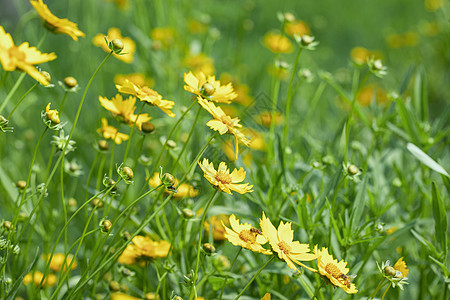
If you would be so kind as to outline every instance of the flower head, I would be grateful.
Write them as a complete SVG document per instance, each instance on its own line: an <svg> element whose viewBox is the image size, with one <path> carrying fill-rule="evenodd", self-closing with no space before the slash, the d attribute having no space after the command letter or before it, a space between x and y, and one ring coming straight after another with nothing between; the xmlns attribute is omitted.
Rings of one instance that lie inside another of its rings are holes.
<svg viewBox="0 0 450 300"><path fill-rule="evenodd" d="M226 231L225 236L233 245L238 246L257 252L265 254L272 254L272 251L263 248L261 245L267 243L267 240L262 233L260 229L254 228L251 224L247 223L240 224L238 219L232 214L229 219L231 225L231 229L230 229L224 225L225 231Z"/></svg>
<svg viewBox="0 0 450 300"><path fill-rule="evenodd" d="M31 272L25 275L23 279L23 284L28 285L33 282L35 286L39 286L44 276L43 272L38 271L34 271L36 272ZM57 280L57 279L56 275L52 274L48 274L45 279L42 283L41 287L43 288L46 287L50 287L56 284Z"/></svg>
<svg viewBox="0 0 450 300"><path fill-rule="evenodd" d="M110 100L104 97L99 96L99 100L102 106L109 111L116 117L117 117L121 120L132 127L134 123L141 130L142 123L149 121L151 119L146 112L146 114L135 115L134 112L136 107L135 106L136 98L131 96L127 99L123 101L122 95L118 94Z"/></svg>
<svg viewBox="0 0 450 300"><path fill-rule="evenodd" d="M245 136L238 128L241 128L242 126L239 122L239 118L232 118L224 113L224 112L220 107L216 107L213 103L208 101L201 97L198 97L198 103L210 113L215 119L208 121L206 125L212 129L219 132L222 135L228 133L234 135L235 139L235 157L237 160L238 154L238 145L241 141L244 145L249 146L250 142Z"/></svg>
<svg viewBox="0 0 450 300"><path fill-rule="evenodd" d="M293 232L290 222L284 223L281 221L277 230L271 222L265 215L263 211L262 219L260 221L260 225L263 235L268 239L273 251L277 253L279 258L287 263L288 267L299 272L295 264L297 264L311 271L316 272L317 271L304 265L299 261L310 261L316 259L317 255L310 253L309 244L302 244L297 241L293 241Z"/></svg>
<svg viewBox="0 0 450 300"><path fill-rule="evenodd" d="M222 103L229 103L237 97L237 95L234 91L231 82L226 85L221 85L220 82L215 80L215 76L208 76L208 79L203 72L199 72L196 77L192 72L187 73L189 74L184 74L184 80L187 85L183 86L185 90L194 94L215 102Z"/></svg>
<svg viewBox="0 0 450 300"><path fill-rule="evenodd" d="M70 265L73 259L73 254L69 254L66 259L66 257L64 253L57 253L52 256L49 267L52 271L58 272L62 270L63 270L64 273L66 269ZM49 259L50 259L50 255L42 255L42 259L48 263ZM71 270L76 269L77 265L76 261L73 262L70 268ZM65 259L65 263L64 265L64 261Z"/></svg>
<svg viewBox="0 0 450 300"><path fill-rule="evenodd" d="M138 235L133 238L132 243L128 245L118 259L118 262L124 264L134 264L150 258L158 258L167 257L171 244L164 240L157 242L148 237Z"/></svg>
<svg viewBox="0 0 450 300"><path fill-rule="evenodd" d="M390 261L388 260L382 263L381 267L377 264L379 270L384 277L391 282L391 283L394 288L398 286L399 288L403 290L403 284L408 284L407 279L408 281L407 275L409 271L406 264L403 260L403 256L395 263L394 267L390 266Z"/></svg>
<svg viewBox="0 0 450 300"><path fill-rule="evenodd" d="M19 70L25 72L43 85L46 86L50 84L49 80L41 73L39 71L34 65L50 61L56 59L56 55L53 53L48 54L44 53L44 54L39 51L34 47L29 47L28 42L24 42L19 46L15 46L13 41L11 35L5 32L4 28L0 25L0 61L2 66L5 71L10 71Z"/></svg>
<svg viewBox="0 0 450 300"><path fill-rule="evenodd" d="M78 29L77 24L72 22L67 19L60 19L51 13L46 4L43 3L43 0L30 0L30 2L35 9L41 17L45 23L45 27L51 31L51 32L67 34L74 40L77 41L79 37L83 37L86 35Z"/></svg>
<svg viewBox="0 0 450 300"><path fill-rule="evenodd" d="M201 53L194 55L190 55L183 60L184 65L188 68L192 70L196 74L203 72L207 77L207 75L211 75L215 72L213 59L211 57L207 56L203 53Z"/></svg>
<svg viewBox="0 0 450 300"><path fill-rule="evenodd" d="M280 34L272 31L273 32L268 32L264 37L264 45L271 51L275 53L290 53L293 51L293 47L291 42L290 41L287 37Z"/></svg>
<svg viewBox="0 0 450 300"><path fill-rule="evenodd" d="M203 225L206 233L209 237L210 230L212 229L212 235L214 240L217 241L222 241L227 239L225 235L226 233L225 229L225 225L226 225L230 226L229 219L229 215L225 214L218 214L220 215L215 215L211 216L208 220L205 221ZM196 213L200 215L202 211L203 213L203 209L201 209Z"/></svg>
<svg viewBox="0 0 450 300"><path fill-rule="evenodd" d="M122 37L121 32L118 28L109 28L107 36L109 41L114 41L112 40L118 39L122 40L124 47L120 54L113 54L115 57L127 63L131 63L133 60L133 55L136 49L135 42L130 38L126 37ZM109 53L111 50L105 42L104 34L97 34L93 39L93 45L101 47L105 51Z"/></svg>
<svg viewBox="0 0 450 300"><path fill-rule="evenodd" d="M102 127L97 130L97 132L101 133L105 139L113 139L116 144L121 144L123 140L124 141L129 139L129 136L126 134L118 132L118 131L115 127L111 126L109 126L106 118L102 118Z"/></svg>
<svg viewBox="0 0 450 300"><path fill-rule="evenodd" d="M59 116L59 112L56 110L50 110L50 107L51 103L48 103L47 107L46 105L46 116L48 120L49 120L54 124L59 124L60 122Z"/></svg>
<svg viewBox="0 0 450 300"><path fill-rule="evenodd" d="M242 182L245 178L246 173L243 168L238 169L234 169L232 173L230 174L229 170L224 161L220 163L217 172L214 168L213 163L209 163L208 159L204 158L202 163L198 162L204 173L204 177L214 186L221 191L225 192L231 195L231 190L235 191L241 194L254 191L252 189L253 185L249 185L248 183L242 184L238 184L238 182Z"/></svg>
<svg viewBox="0 0 450 300"><path fill-rule="evenodd" d="M174 102L169 100L163 100L161 95L155 91L146 86L141 87L126 79L122 85L117 84L116 87L119 92L126 94L134 95L142 101L146 102L150 104L158 107L164 112L171 117L173 117L176 115L170 110L174 107Z"/></svg>
<svg viewBox="0 0 450 300"><path fill-rule="evenodd" d="M353 283L350 282L350 276L346 275L350 270L346 267L347 263L343 259L339 262L335 259L328 253L328 249L323 247L321 250L319 250L317 244L314 249L314 253L317 255L318 269L319 273L324 276L335 286L340 287L346 292L350 294L356 293L358 291Z"/></svg>
<svg viewBox="0 0 450 300"><path fill-rule="evenodd" d="M176 179L174 179L173 186L176 187L176 192L172 194L174 198L178 198L180 199L186 197L194 197L198 195L198 190L195 189L192 185L185 183L183 183L179 185L179 181ZM160 174L156 171L153 176L148 181L150 186L154 188L158 186L162 183L160 178ZM165 192L169 193L173 192L172 191L165 189Z"/></svg>

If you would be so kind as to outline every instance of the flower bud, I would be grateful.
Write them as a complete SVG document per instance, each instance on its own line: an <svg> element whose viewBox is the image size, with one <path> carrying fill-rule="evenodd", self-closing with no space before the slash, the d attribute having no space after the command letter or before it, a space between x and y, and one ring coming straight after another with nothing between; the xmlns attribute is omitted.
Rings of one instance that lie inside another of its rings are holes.
<svg viewBox="0 0 450 300"><path fill-rule="evenodd" d="M307 46L311 44L313 42L314 38L306 34L301 37L301 44L305 46Z"/></svg>
<svg viewBox="0 0 450 300"><path fill-rule="evenodd" d="M103 206L103 202L98 198L94 198L91 203L92 206L94 207L101 208Z"/></svg>
<svg viewBox="0 0 450 300"><path fill-rule="evenodd" d="M123 236L126 242L127 241L131 239L131 234L129 232L125 231L123 234Z"/></svg>
<svg viewBox="0 0 450 300"><path fill-rule="evenodd" d="M56 110L50 110L50 107L51 103L48 103L47 107L46 108L46 115L47 119L51 121L54 124L59 124L60 122L59 116L59 112Z"/></svg>
<svg viewBox="0 0 450 300"><path fill-rule="evenodd" d="M74 208L77 206L77 200L74 198L70 198L68 201L68 203L69 207Z"/></svg>
<svg viewBox="0 0 450 300"><path fill-rule="evenodd" d="M116 292L120 291L120 284L116 281L111 281L109 284L109 289L114 292Z"/></svg>
<svg viewBox="0 0 450 300"><path fill-rule="evenodd" d="M16 183L16 187L21 190L24 190L26 187L26 181L22 180L20 180Z"/></svg>
<svg viewBox="0 0 450 300"><path fill-rule="evenodd" d="M98 146L100 150L105 151L107 151L109 148L109 143L105 140L99 140L98 142Z"/></svg>
<svg viewBox="0 0 450 300"><path fill-rule="evenodd" d="M373 63L373 68L378 71L382 70L383 69L383 65L382 61L378 59L379 60L375 60Z"/></svg>
<svg viewBox="0 0 450 300"><path fill-rule="evenodd" d="M347 170L350 176L351 174L352 176L358 174L359 172L359 171L358 167L352 164L348 166Z"/></svg>
<svg viewBox="0 0 450 300"><path fill-rule="evenodd" d="M110 49L116 53L116 54L121 52L123 50L124 46L124 44L122 40L120 39L113 39L111 42L111 47Z"/></svg>
<svg viewBox="0 0 450 300"><path fill-rule="evenodd" d="M150 133L154 131L155 129L155 127L153 123L149 122L144 122L143 124L142 122L142 126L141 128L144 133Z"/></svg>
<svg viewBox="0 0 450 300"><path fill-rule="evenodd" d="M117 188L116 181L111 178L110 177L107 181L107 186L110 187L112 186L112 191L117 191Z"/></svg>
<svg viewBox="0 0 450 300"><path fill-rule="evenodd" d="M3 228L8 231L12 230L13 226L13 224L9 221L4 221L2 225Z"/></svg>
<svg viewBox="0 0 450 300"><path fill-rule="evenodd" d="M64 79L64 85L69 89L76 87L78 83L77 84L77 80L73 77L69 76Z"/></svg>
<svg viewBox="0 0 450 300"><path fill-rule="evenodd" d="M9 120L8 120L2 115L0 115L0 125L3 126L7 126L9 122Z"/></svg>
<svg viewBox="0 0 450 300"><path fill-rule="evenodd" d="M171 140L169 140L167 141L167 145L169 148L173 148L172 149L176 147L176 145L177 145L175 141Z"/></svg>
<svg viewBox="0 0 450 300"><path fill-rule="evenodd" d="M187 219L191 219L194 215L193 211L192 210L188 208L185 208L181 211L183 212L183 216Z"/></svg>
<svg viewBox="0 0 450 300"><path fill-rule="evenodd" d="M397 271L391 266L386 266L383 270L383 272L387 275L392 276L390 277L395 277L397 273Z"/></svg>
<svg viewBox="0 0 450 300"><path fill-rule="evenodd" d="M204 243L202 247L202 248L205 252L205 253L209 255L215 252L216 250L214 246L212 244L208 243Z"/></svg>
<svg viewBox="0 0 450 300"><path fill-rule="evenodd" d="M101 227L102 232L107 233L105 232L109 232L112 226L112 223L108 220L106 219L102 221L100 225Z"/></svg>
<svg viewBox="0 0 450 300"><path fill-rule="evenodd" d="M123 170L123 172L127 177L129 180L133 179L134 175L134 174L131 168L127 167L123 167L122 172Z"/></svg>
<svg viewBox="0 0 450 300"><path fill-rule="evenodd" d="M201 87L201 89L203 94L207 96L210 96L214 94L215 90L214 86L211 83L207 82Z"/></svg>

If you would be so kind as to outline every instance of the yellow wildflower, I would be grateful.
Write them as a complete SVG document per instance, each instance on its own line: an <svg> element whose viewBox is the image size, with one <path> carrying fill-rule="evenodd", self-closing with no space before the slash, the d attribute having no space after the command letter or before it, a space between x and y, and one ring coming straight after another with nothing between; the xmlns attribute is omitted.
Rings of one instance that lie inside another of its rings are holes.
<svg viewBox="0 0 450 300"><path fill-rule="evenodd" d="M328 249L324 247L320 250L318 249L317 244L314 249L314 253L317 255L318 269L319 273L329 279L330 282L335 286L340 287L347 293L352 294L358 291L353 283L350 282L351 278L346 275L350 270L346 267L347 263L343 259L339 262L335 259L328 253Z"/></svg>
<svg viewBox="0 0 450 300"><path fill-rule="evenodd" d="M23 283L28 286L30 283L34 283L34 285L39 286L44 276L43 272L38 271L34 271L36 272L31 272L25 275L23 279ZM50 287L56 284L57 280L57 277L53 274L48 274L44 280L41 286L42 288L45 287Z"/></svg>
<svg viewBox="0 0 450 300"><path fill-rule="evenodd" d="M43 3L43 0L30 0L30 2L35 9L41 17L45 22L45 27L52 32L60 33L69 35L73 40L77 41L79 37L83 37L86 35L81 31L79 30L76 23L72 22L67 19L60 19L51 13L46 4Z"/></svg>
<svg viewBox="0 0 450 300"><path fill-rule="evenodd" d="M202 163L198 162L204 173L204 177L214 186L221 191L225 192L231 195L231 190L235 191L241 194L254 191L252 189L253 185L249 185L248 183L242 184L238 184L238 182L242 182L245 178L246 173L242 167L237 171L236 167L230 175L230 172L224 161L220 163L217 172L214 168L213 163L209 163L208 159L204 158Z"/></svg>
<svg viewBox="0 0 450 300"><path fill-rule="evenodd" d="M210 120L205 124L212 129L219 132L222 135L228 133L234 135L235 139L235 158L237 161L238 155L238 145L241 141L244 145L249 146L250 142L245 136L238 128L241 128L242 126L239 122L239 118L232 118L225 114L220 107L216 107L213 103L208 101L201 97L198 97L198 103L204 108L212 115L214 119Z"/></svg>
<svg viewBox="0 0 450 300"><path fill-rule="evenodd" d="M167 27L159 27L161 28L156 28L152 29L151 34L151 38L154 40L161 42L162 45L167 48L172 45L175 39L175 31L173 28Z"/></svg>
<svg viewBox="0 0 450 300"><path fill-rule="evenodd" d="M298 20L291 22L286 22L284 26L284 30L286 33L287 34L292 37L295 34L299 35L301 37L306 34L310 34L310 30L308 26L303 22Z"/></svg>
<svg viewBox="0 0 450 300"><path fill-rule="evenodd" d="M254 99L250 94L250 89L248 85L242 84L235 78L229 74L225 73L221 75L220 80L222 82L225 84L232 83L234 89L236 94L238 95L233 101L233 102L238 103L245 106L249 106L253 104L254 103Z"/></svg>
<svg viewBox="0 0 450 300"><path fill-rule="evenodd" d="M15 46L11 35L5 32L4 28L0 25L0 61L2 66L5 71L10 71L19 70L25 72L43 85L46 86L50 84L49 80L41 73L39 71L34 65L50 61L56 59L56 55L53 53L48 54L44 53L44 54L39 51L34 47L29 47L28 42L24 42L19 46Z"/></svg>
<svg viewBox="0 0 450 300"><path fill-rule="evenodd" d="M266 293L261 299L262 300L271 300L271 294L270 293Z"/></svg>
<svg viewBox="0 0 450 300"><path fill-rule="evenodd" d="M124 141L128 140L129 136L126 134L118 132L118 131L115 127L111 126L109 126L106 118L102 118L102 127L97 130L97 132L101 133L105 139L112 139L117 144L121 144L123 140Z"/></svg>
<svg viewBox="0 0 450 300"><path fill-rule="evenodd" d="M382 89L382 88L378 86L373 84L371 84L364 86L358 93L357 97L357 101L363 106L367 106L371 104L371 103L375 96L376 102L379 104L384 104L388 102L388 99L386 91Z"/></svg>
<svg viewBox="0 0 450 300"><path fill-rule="evenodd" d="M268 111L265 111L256 116L256 120L258 123L263 125L267 127L270 127L272 122L272 113ZM284 119L283 115L279 112L275 112L273 120L276 126L277 125L283 124L284 120Z"/></svg>
<svg viewBox="0 0 450 300"><path fill-rule="evenodd" d="M159 108L164 112L171 117L175 117L175 114L170 110L174 107L174 102L169 100L163 100L161 95L155 91L146 86L141 87L133 83L126 79L122 85L117 84L116 87L119 92L136 96L138 98L143 101Z"/></svg>
<svg viewBox="0 0 450 300"><path fill-rule="evenodd" d="M214 74L215 70L212 58L207 56L203 53L199 53L199 54L189 56L184 59L183 62L186 67L192 70L194 74L204 73L206 76Z"/></svg>
<svg viewBox="0 0 450 300"><path fill-rule="evenodd" d="M310 261L316 259L317 255L316 254L308 253L310 250L308 244L302 244L297 241L293 241L293 231L291 228L291 223L289 222L283 223L281 220L277 230L271 222L265 215L263 211L262 219L260 221L260 225L263 235L268 239L273 251L277 253L279 258L287 263L288 267L299 272L295 264L297 264L311 271L316 272L317 271L304 265L299 261Z"/></svg>
<svg viewBox="0 0 450 300"><path fill-rule="evenodd" d="M191 185L186 183L183 183L179 185L179 181L178 179L174 179L173 186L176 187L177 192L173 193L172 197L176 198L193 197L197 196L198 194L198 190L194 189L195 188ZM155 172L153 176L148 181L150 186L154 188L155 187L159 186L161 183L160 177L158 172ZM166 193L172 193L172 192L166 189L165 190Z"/></svg>
<svg viewBox="0 0 450 300"><path fill-rule="evenodd" d="M46 117L54 124L59 124L60 122L59 116L59 112L56 110L50 110L50 107L51 103L48 103L47 107L46 105Z"/></svg>
<svg viewBox="0 0 450 300"><path fill-rule="evenodd" d="M224 225L225 231L226 231L225 236L233 245L242 247L248 249L252 251L261 253L269 255L273 252L264 248L260 245L266 244L268 241L262 233L260 229L254 227L248 223L240 224L238 219L232 214L229 219L232 229L230 229Z"/></svg>
<svg viewBox="0 0 450 300"><path fill-rule="evenodd" d="M66 259L66 261L64 267L63 266L65 255L64 253L57 253L53 255L50 263L49 268L54 271L57 272L61 271L62 268L64 273L66 269L69 265L70 265L73 259L73 255L69 254ZM50 257L50 255L42 255L42 258L47 264ZM77 267L77 263L75 260L71 267L71 271Z"/></svg>
<svg viewBox="0 0 450 300"><path fill-rule="evenodd" d="M292 44L288 38L276 32L272 31L273 32L268 32L264 37L264 45L271 51L275 53L290 53L294 50Z"/></svg>
<svg viewBox="0 0 450 300"><path fill-rule="evenodd" d="M234 91L231 82L226 85L221 85L220 82L215 80L215 76L208 76L208 79L202 71L196 76L191 72L187 73L189 74L184 73L184 80L187 85L183 86L185 90L192 93L205 98L211 101L214 101L220 103L229 103L237 97L237 95Z"/></svg>
<svg viewBox="0 0 450 300"><path fill-rule="evenodd" d="M122 36L120 29L112 27L108 31L107 37L109 41L116 39L122 40L124 47L120 55L113 53L115 57L127 63L131 63L133 60L133 55L136 49L136 45L134 41L130 38ZM104 51L108 52L112 52L106 43L104 38L104 34L97 34L92 40L94 45L101 47Z"/></svg>
<svg viewBox="0 0 450 300"><path fill-rule="evenodd" d="M126 79L127 80L138 86L144 86L153 87L154 85L154 80L151 78L146 78L144 74L140 73L135 73L131 74L123 75L125 74L119 74L115 75L114 79L114 83L117 85L123 85Z"/></svg>
<svg viewBox="0 0 450 300"><path fill-rule="evenodd" d="M403 257L402 257L394 264L393 268L398 271L400 271L403 277L406 277L408 275L409 271L406 264L403 260Z"/></svg>
<svg viewBox="0 0 450 300"><path fill-rule="evenodd" d="M225 225L226 225L230 226L229 219L229 215L225 214L221 214L219 215L214 215L209 218L209 220L206 220L203 225L206 232L206 235L209 235L210 230L212 229L212 235L214 240L217 241L222 241L227 239L225 235L226 233L225 229ZM197 214L201 214L202 210L202 209L197 212Z"/></svg>
<svg viewBox="0 0 450 300"><path fill-rule="evenodd" d="M111 294L111 300L140 300L141 298L134 297L123 293L117 292Z"/></svg>
<svg viewBox="0 0 450 300"><path fill-rule="evenodd" d="M138 115L134 115L136 98L131 96L127 99L123 101L122 95L118 94L109 101L106 97L99 96L99 100L102 106L109 111L116 117L119 117L120 121L122 121L131 126L136 123L136 125L140 130L143 123L148 121L151 119L147 113Z"/></svg>
<svg viewBox="0 0 450 300"><path fill-rule="evenodd" d="M118 262L124 264L134 264L146 259L153 258L162 258L168 256L171 245L168 241L162 240L158 242L151 239L151 238L138 235L133 238L132 243L128 245L118 259Z"/></svg>

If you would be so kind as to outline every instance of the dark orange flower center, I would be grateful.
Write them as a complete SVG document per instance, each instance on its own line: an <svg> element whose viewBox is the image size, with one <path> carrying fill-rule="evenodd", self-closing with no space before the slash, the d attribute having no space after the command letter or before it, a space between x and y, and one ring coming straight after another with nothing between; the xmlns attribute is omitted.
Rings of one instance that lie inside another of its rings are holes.
<svg viewBox="0 0 450 300"><path fill-rule="evenodd" d="M325 271L329 274L333 276L335 278L339 278L342 273L336 265L329 263L325 266Z"/></svg>
<svg viewBox="0 0 450 300"><path fill-rule="evenodd" d="M282 241L278 243L278 246L283 253L288 254L289 254L292 249L285 241Z"/></svg>
<svg viewBox="0 0 450 300"><path fill-rule="evenodd" d="M228 184L232 182L231 175L226 172L220 171L216 173L215 178L218 181L224 184Z"/></svg>
<svg viewBox="0 0 450 300"><path fill-rule="evenodd" d="M243 241L247 243L255 243L256 241L256 235L249 230L242 230L239 234L239 238Z"/></svg>

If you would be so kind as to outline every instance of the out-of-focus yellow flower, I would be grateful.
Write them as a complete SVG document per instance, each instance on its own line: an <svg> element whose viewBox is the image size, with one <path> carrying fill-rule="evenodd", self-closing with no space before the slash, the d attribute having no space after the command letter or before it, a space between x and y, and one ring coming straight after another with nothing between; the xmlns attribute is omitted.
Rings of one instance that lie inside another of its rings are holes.
<svg viewBox="0 0 450 300"><path fill-rule="evenodd" d="M35 9L44 21L45 23L45 27L52 32L56 33L60 33L69 35L73 40L77 41L79 37L83 37L86 35L81 31L79 30L77 24L72 22L67 19L60 19L51 13L46 4L44 4L42 0L30 0L30 2Z"/></svg>
<svg viewBox="0 0 450 300"><path fill-rule="evenodd" d="M162 240L158 242L151 239L151 238L138 235L133 238L132 243L128 245L118 259L118 262L124 264L133 264L138 263L144 260L154 258L162 258L168 256L171 245L168 241Z"/></svg>
<svg viewBox="0 0 450 300"><path fill-rule="evenodd" d="M123 140L124 141L128 140L129 136L126 134L118 132L118 131L115 127L108 125L107 119L106 118L102 118L102 127L97 130L97 132L101 133L105 139L111 139L117 144L121 144Z"/></svg>
<svg viewBox="0 0 450 300"><path fill-rule="evenodd" d="M172 197L182 199L180 198L189 197L194 197L198 195L198 190L194 189L195 188L191 185L186 183L182 183L181 185L177 185L179 184L179 180L175 178L173 184L174 187L176 187L177 192L173 193ZM155 172L153 176L148 181L150 186L154 188L158 186L162 183L160 178L160 174L156 172ZM166 189L165 190L166 193L172 193L172 192Z"/></svg>
<svg viewBox="0 0 450 300"><path fill-rule="evenodd" d="M31 272L25 275L23 279L23 284L28 285L32 282L35 286L39 286L42 280L44 275L43 273L39 271L34 271L36 272ZM48 274L44 280L41 286L42 288L46 287L50 287L56 284L57 280L57 277L53 274Z"/></svg>
<svg viewBox="0 0 450 300"><path fill-rule="evenodd" d="M187 73L189 74L184 73L184 80L186 84L184 87L185 90L194 94L215 102L222 103L229 103L237 97L237 95L234 91L231 82L226 85L221 85L220 81L216 81L214 76L209 76L206 78L205 74L201 72L196 76L191 72Z"/></svg>
<svg viewBox="0 0 450 300"><path fill-rule="evenodd" d="M386 38L388 46L392 48L411 47L415 46L418 44L419 40L420 39L418 34L417 33L412 31L409 31L403 34L391 34Z"/></svg>
<svg viewBox="0 0 450 300"><path fill-rule="evenodd" d="M124 101L122 95L118 94L109 101L106 97L99 96L99 100L101 104L104 108L112 113L115 117L119 118L119 121L122 121L128 125L133 126L136 122L136 126L141 129L143 123L148 121L151 119L147 113L138 115L134 115L136 98L131 96Z"/></svg>
<svg viewBox="0 0 450 300"><path fill-rule="evenodd" d="M270 293L266 293L261 299L262 300L271 300L271 294Z"/></svg>
<svg viewBox="0 0 450 300"><path fill-rule="evenodd" d="M220 163L217 172L214 168L213 163L209 163L208 159L204 158L202 163L198 162L204 173L204 177L214 186L221 191L222 191L231 195L231 190L235 191L241 194L254 191L252 189L253 185L249 185L248 183L242 184L237 183L244 181L246 173L242 167L237 171L236 167L230 175L230 172L224 161Z"/></svg>
<svg viewBox="0 0 450 300"><path fill-rule="evenodd" d="M204 73L206 76L214 74L215 70L212 58L207 56L203 53L200 53L195 55L186 57L183 61L184 65L188 68L192 70L194 74Z"/></svg>
<svg viewBox="0 0 450 300"><path fill-rule="evenodd" d="M65 272L67 267L70 265L73 259L73 255L71 254L68 255L65 263L63 267L63 265L65 257L65 254L61 253L57 253L53 255L53 256L50 263L49 268L54 271L57 272L61 271L62 268L64 273ZM42 255L42 258L47 264L50 257L50 255ZM70 269L72 270L76 268L77 267L77 263L78 262L74 261Z"/></svg>
<svg viewBox="0 0 450 300"><path fill-rule="evenodd" d="M131 74L123 75L125 74L119 74L115 75L114 79L114 83L117 85L122 85L126 82L124 81L127 80L138 86L144 86L153 87L155 82L154 79L150 78L146 78L144 74L140 73L135 73Z"/></svg>
<svg viewBox="0 0 450 300"><path fill-rule="evenodd" d="M197 34L201 34L207 32L208 28L209 28L209 24L193 19L189 19L188 22L188 30L190 33Z"/></svg>
<svg viewBox="0 0 450 300"><path fill-rule="evenodd" d="M232 214L229 219L231 225L231 229L224 225L225 231L226 231L225 236L233 245L242 247L248 249L252 251L269 255L273 252L264 248L260 245L266 244L268 241L262 233L260 229L254 227L248 223L240 224L238 219Z"/></svg>
<svg viewBox="0 0 450 300"><path fill-rule="evenodd" d="M419 32L425 36L434 36L440 33L442 30L438 22L424 22L419 25Z"/></svg>
<svg viewBox="0 0 450 300"><path fill-rule="evenodd" d="M125 10L129 8L129 0L107 0L105 1L114 2L121 10Z"/></svg>
<svg viewBox="0 0 450 300"><path fill-rule="evenodd" d="M310 30L308 26L303 22L298 20L291 22L286 22L284 26L284 32L290 36L292 37L295 34L299 35L301 37L306 34L310 34Z"/></svg>
<svg viewBox="0 0 450 300"><path fill-rule="evenodd" d="M123 43L124 47L120 55L113 53L115 57L127 63L131 63L133 60L133 55L136 49L135 42L130 38L122 36L120 29L112 27L108 31L107 37L109 41L116 39L120 39ZM106 43L104 38L105 34L97 34L92 41L95 46L98 46L108 53L112 51L111 50Z"/></svg>
<svg viewBox="0 0 450 300"><path fill-rule="evenodd" d="M240 131L238 128L241 128L242 126L239 122L239 118L232 118L225 114L220 107L216 107L213 103L208 101L201 97L198 97L198 103L204 108L212 115L214 119L210 120L205 124L212 129L219 132L222 135L226 133L234 135L235 139L235 158L237 161L238 155L238 148L239 142L242 142L244 145L249 146L250 142Z"/></svg>
<svg viewBox="0 0 450 300"><path fill-rule="evenodd" d="M160 28L156 28L152 29L151 34L150 33L152 39L161 42L162 45L166 48L170 47L173 43L175 39L175 31L173 28L169 27L158 27Z"/></svg>
<svg viewBox="0 0 450 300"><path fill-rule="evenodd" d="M116 87L119 92L132 95L147 103L158 107L164 112L171 117L175 117L175 114L170 110L174 107L174 102L169 100L163 100L161 95L155 91L146 86L141 87L133 83L126 79L122 85L117 84Z"/></svg>
<svg viewBox="0 0 450 300"><path fill-rule="evenodd" d="M210 217L209 220L206 220L203 225L206 232L206 235L208 235L212 227L212 231L213 239L216 241L222 241L227 239L225 236L226 231L224 226L230 226L229 219L229 215L223 214L219 214L221 215L215 215ZM200 211L196 213L202 213L201 209Z"/></svg>
<svg viewBox="0 0 450 300"><path fill-rule="evenodd" d="M244 106L249 106L253 104L254 100L254 99L249 93L250 89L248 85L242 84L235 78L229 74L225 73L220 76L220 81L224 84L232 83L233 86L236 94L238 95L233 101L233 102L238 103Z"/></svg>
<svg viewBox="0 0 450 300"><path fill-rule="evenodd" d="M425 5L426 9L433 12L438 10L439 9L444 6L445 2L444 0L425 0Z"/></svg>
<svg viewBox="0 0 450 300"><path fill-rule="evenodd" d="M351 283L349 276L346 275L350 270L346 267L347 263L343 259L339 262L335 259L328 253L328 249L324 247L319 251L317 244L314 249L314 253L317 255L318 269L320 274L328 279L334 286L341 287L345 292L351 294L359 292L356 288L355 284Z"/></svg>
<svg viewBox="0 0 450 300"><path fill-rule="evenodd" d="M117 292L111 294L111 300L141 300L141 298L134 297L123 293Z"/></svg>
<svg viewBox="0 0 450 300"><path fill-rule="evenodd" d="M50 110L50 107L51 103L47 103L49 104L46 107L46 116L51 122L55 124L59 124L60 122L59 116L59 112L56 110Z"/></svg>
<svg viewBox="0 0 450 300"><path fill-rule="evenodd" d="M5 71L10 71L19 70L25 72L43 85L46 86L50 84L49 80L41 73L39 71L34 65L50 61L56 59L56 55L53 53L48 54L44 53L44 54L39 51L34 47L29 47L28 42L24 42L19 46L15 46L11 35L5 32L4 28L0 25L0 61L2 66Z"/></svg>
<svg viewBox="0 0 450 300"><path fill-rule="evenodd" d="M370 58L377 59L382 59L382 54L376 51L371 51L363 47L355 47L350 51L350 56L352 60L356 65L361 66L367 63L367 62Z"/></svg>
<svg viewBox="0 0 450 300"><path fill-rule="evenodd" d="M283 223L281 220L277 230L271 222L265 215L263 211L262 219L260 221L260 225L263 235L268 239L273 251L277 253L279 258L287 263L288 267L299 272L295 264L297 264L313 272L317 272L317 270L308 267L299 261L310 261L316 259L318 255L310 253L309 244L302 244L297 241L293 241L293 231L291 228L291 223L289 222Z"/></svg>
<svg viewBox="0 0 450 300"><path fill-rule="evenodd" d="M272 113L267 111L262 112L256 116L256 122L263 125L267 127L270 127L272 122ZM284 119L283 115L279 112L275 112L273 120L276 126L277 125L283 124L284 120Z"/></svg>
<svg viewBox="0 0 450 300"><path fill-rule="evenodd" d="M403 257L402 257L395 263L396 264L392 267L396 270L401 272L403 277L406 277L408 275L409 271L406 264L403 260Z"/></svg>
<svg viewBox="0 0 450 300"><path fill-rule="evenodd" d="M249 147L254 150L263 151L267 150L266 149L266 144L263 134L253 129L246 128L242 129L242 131L245 135L250 137L250 142Z"/></svg>
<svg viewBox="0 0 450 300"><path fill-rule="evenodd" d="M384 104L388 102L388 99L386 91L377 85L371 84L370 85L364 86L359 92L357 96L357 100L362 106L366 106L370 105L370 104L374 98L375 96L376 98L376 102L379 104Z"/></svg>
<svg viewBox="0 0 450 300"><path fill-rule="evenodd" d="M292 44L289 39L281 34L274 31L272 31L267 33L264 37L264 45L271 51L275 53L291 53L294 49Z"/></svg>

